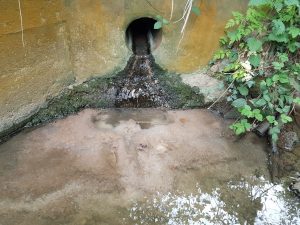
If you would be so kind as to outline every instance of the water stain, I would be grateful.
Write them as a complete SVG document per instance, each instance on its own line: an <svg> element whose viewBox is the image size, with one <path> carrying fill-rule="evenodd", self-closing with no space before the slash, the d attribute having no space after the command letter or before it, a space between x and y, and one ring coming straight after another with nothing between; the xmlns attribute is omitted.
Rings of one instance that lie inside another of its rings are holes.
<svg viewBox="0 0 300 225"><path fill-rule="evenodd" d="M166 125L175 121L171 118L168 115L167 111L159 110L151 109L153 110L138 109L134 110L128 109L116 109L114 110L103 110L98 114L94 117L92 118L92 122L96 124L97 127L102 128L111 128L120 125L120 122L124 121L134 120L141 128L142 129L148 129L153 126L158 125Z"/></svg>

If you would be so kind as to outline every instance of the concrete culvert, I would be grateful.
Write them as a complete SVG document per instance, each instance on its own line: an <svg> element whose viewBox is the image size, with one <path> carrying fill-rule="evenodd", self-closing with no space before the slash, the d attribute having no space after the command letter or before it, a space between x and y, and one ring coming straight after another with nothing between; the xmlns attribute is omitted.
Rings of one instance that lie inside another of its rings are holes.
<svg viewBox="0 0 300 225"><path fill-rule="evenodd" d="M134 54L139 55L145 55L150 54L158 47L161 42L162 38L162 30L160 29L154 29L154 25L157 21L156 20L151 18L144 17L135 20L130 23L127 28L126 33L126 43L128 48L133 51Z"/></svg>

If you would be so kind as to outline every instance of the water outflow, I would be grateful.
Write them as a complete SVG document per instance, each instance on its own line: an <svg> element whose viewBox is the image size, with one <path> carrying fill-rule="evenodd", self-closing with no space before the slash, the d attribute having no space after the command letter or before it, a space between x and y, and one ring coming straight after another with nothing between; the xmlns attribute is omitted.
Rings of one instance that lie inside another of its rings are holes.
<svg viewBox="0 0 300 225"><path fill-rule="evenodd" d="M128 31L127 41L128 46L132 49L133 53L128 62L122 74L122 78L117 81L117 86L116 107L150 107L165 106L164 94L162 89L159 85L158 79L155 78L154 68L155 66L155 61L153 55L150 53L154 50L155 45L151 29L144 27L140 27Z"/></svg>

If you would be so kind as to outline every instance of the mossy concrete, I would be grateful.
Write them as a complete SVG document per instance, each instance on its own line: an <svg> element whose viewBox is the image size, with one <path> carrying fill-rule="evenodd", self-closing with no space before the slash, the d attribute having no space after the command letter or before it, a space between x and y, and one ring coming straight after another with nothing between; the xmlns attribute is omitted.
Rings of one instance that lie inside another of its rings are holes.
<svg viewBox="0 0 300 225"><path fill-rule="evenodd" d="M125 42L125 32L129 23L140 17L154 17L159 14L169 19L171 6L169 0L117 0L113 1L99 0L21 0L23 31L22 31L18 1L2 1L0 3L0 120L0 132L21 122L37 112L40 107L44 106L46 101L58 95L71 84L79 84L94 77L106 75L123 69L131 53ZM177 53L176 48L179 42L182 23L172 24L164 27L162 43L153 54L157 63L165 69L179 74L193 72L205 65L218 47L218 39L223 34L225 21L229 18L232 11L237 10L242 10L246 8L247 0L206 0L194 2L201 8L201 16L191 15L185 34ZM175 1L173 20L181 17L184 1ZM24 36L24 47L22 43L22 32Z"/></svg>
<svg viewBox="0 0 300 225"><path fill-rule="evenodd" d="M5 141L14 134L17 133L25 128L31 127L50 122L56 119L60 119L80 111L85 108L112 108L116 106L116 90L119 88L118 85L122 79L126 79L126 71L124 70L115 75L100 76L89 80L78 85L71 85L64 91L60 95L48 100L46 104L28 118L16 123L8 129L6 129L0 133L0 143ZM162 90L165 96L163 102L153 102L152 106L165 108L167 104L169 109L177 109L182 108L187 109L203 107L205 105L204 96L202 95L197 87L192 87L182 82L181 77L177 74L168 72L155 65L155 76L154 78L157 82L158 88Z"/></svg>

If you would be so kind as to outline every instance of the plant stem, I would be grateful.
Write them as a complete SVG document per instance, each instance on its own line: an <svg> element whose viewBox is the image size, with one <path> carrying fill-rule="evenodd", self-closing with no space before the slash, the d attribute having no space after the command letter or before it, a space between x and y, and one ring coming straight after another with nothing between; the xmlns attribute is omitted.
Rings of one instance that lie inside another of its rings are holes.
<svg viewBox="0 0 300 225"><path fill-rule="evenodd" d="M211 104L208 108L209 109L215 105L228 91L231 87L234 82L234 79L227 88L219 97L216 101Z"/></svg>

